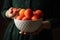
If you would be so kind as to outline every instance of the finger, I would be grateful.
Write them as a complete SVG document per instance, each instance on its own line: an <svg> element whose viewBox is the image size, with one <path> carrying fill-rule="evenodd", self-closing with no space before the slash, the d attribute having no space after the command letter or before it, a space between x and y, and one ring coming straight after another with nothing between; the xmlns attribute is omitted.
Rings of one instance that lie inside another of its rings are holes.
<svg viewBox="0 0 60 40"><path fill-rule="evenodd" d="M10 11L14 8L12 7L8 9L10 10L8 11Z"/></svg>
<svg viewBox="0 0 60 40"><path fill-rule="evenodd" d="M12 7L9 9L12 10L14 8Z"/></svg>
<svg viewBox="0 0 60 40"><path fill-rule="evenodd" d="M9 9L10 13L13 13L12 9L14 8L12 7Z"/></svg>
<svg viewBox="0 0 60 40"><path fill-rule="evenodd" d="M28 33L24 32L24 36L25 35Z"/></svg>
<svg viewBox="0 0 60 40"><path fill-rule="evenodd" d="M24 31L21 31L18 33L23 34L24 34Z"/></svg>

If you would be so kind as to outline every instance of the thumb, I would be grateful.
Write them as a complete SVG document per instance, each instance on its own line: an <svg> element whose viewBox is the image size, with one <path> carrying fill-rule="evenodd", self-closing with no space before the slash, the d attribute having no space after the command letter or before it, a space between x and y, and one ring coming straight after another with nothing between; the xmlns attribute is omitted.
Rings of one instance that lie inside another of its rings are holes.
<svg viewBox="0 0 60 40"><path fill-rule="evenodd" d="M24 31L20 31L19 34L24 34Z"/></svg>
<svg viewBox="0 0 60 40"><path fill-rule="evenodd" d="M12 12L13 7L12 6L9 10L11 14L13 11Z"/></svg>
<svg viewBox="0 0 60 40"><path fill-rule="evenodd" d="M14 8L12 7L8 10L12 10Z"/></svg>

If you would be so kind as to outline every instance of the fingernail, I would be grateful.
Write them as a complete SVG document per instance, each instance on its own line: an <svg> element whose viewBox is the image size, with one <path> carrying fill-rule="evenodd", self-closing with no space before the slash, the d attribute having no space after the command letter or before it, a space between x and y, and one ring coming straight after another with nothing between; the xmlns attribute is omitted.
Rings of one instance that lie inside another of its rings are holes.
<svg viewBox="0 0 60 40"><path fill-rule="evenodd" d="M24 34L26 34L25 32Z"/></svg>
<svg viewBox="0 0 60 40"><path fill-rule="evenodd" d="M20 34L22 33L20 32L19 32Z"/></svg>

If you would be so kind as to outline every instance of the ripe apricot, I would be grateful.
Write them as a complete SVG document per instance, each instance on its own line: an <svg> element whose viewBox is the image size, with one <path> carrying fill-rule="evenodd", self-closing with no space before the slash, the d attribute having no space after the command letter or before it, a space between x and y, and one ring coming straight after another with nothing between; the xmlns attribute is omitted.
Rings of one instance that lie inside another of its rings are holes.
<svg viewBox="0 0 60 40"><path fill-rule="evenodd" d="M32 16L31 20L36 21L40 18L39 17L38 15L33 15L35 16Z"/></svg>
<svg viewBox="0 0 60 40"><path fill-rule="evenodd" d="M27 17L23 17L22 20L31 20L31 18Z"/></svg>
<svg viewBox="0 0 60 40"><path fill-rule="evenodd" d="M25 9L21 9L19 12L19 15L21 15L25 16L24 11L25 13Z"/></svg>
<svg viewBox="0 0 60 40"><path fill-rule="evenodd" d="M20 15L16 17L16 19L21 20L23 20L21 19L25 16L22 15Z"/></svg>
<svg viewBox="0 0 60 40"><path fill-rule="evenodd" d="M30 17L31 18L33 14L33 11L30 9L26 9L24 13L26 17Z"/></svg>

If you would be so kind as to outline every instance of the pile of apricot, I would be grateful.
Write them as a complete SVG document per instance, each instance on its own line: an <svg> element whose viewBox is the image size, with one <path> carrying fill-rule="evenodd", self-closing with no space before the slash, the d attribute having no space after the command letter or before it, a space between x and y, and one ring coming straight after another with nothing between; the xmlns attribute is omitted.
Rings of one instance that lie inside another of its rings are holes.
<svg viewBox="0 0 60 40"><path fill-rule="evenodd" d="M14 10L18 15L16 17L17 20L34 20L34 21L38 20L43 17L43 11L38 9L34 11L33 10L28 8L26 9L21 9L18 11L17 12L17 8L13 8L13 12Z"/></svg>

